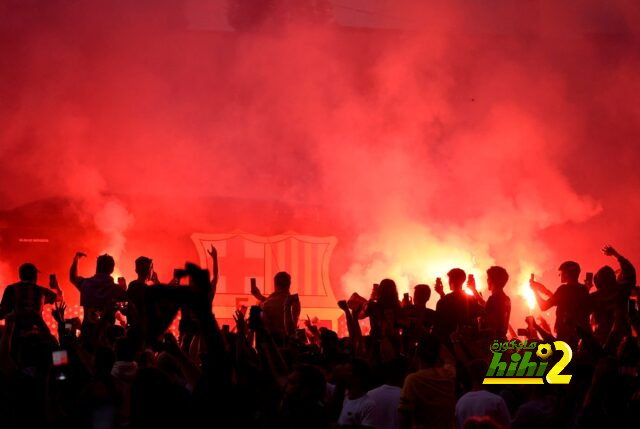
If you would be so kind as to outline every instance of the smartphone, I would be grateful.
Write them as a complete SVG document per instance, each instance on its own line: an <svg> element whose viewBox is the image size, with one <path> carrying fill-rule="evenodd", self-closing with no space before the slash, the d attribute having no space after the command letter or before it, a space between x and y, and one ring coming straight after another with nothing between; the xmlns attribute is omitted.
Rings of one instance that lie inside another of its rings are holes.
<svg viewBox="0 0 640 429"><path fill-rule="evenodd" d="M64 331L65 335L69 335L69 336L73 334L73 324L69 321L65 321L64 327Z"/></svg>
<svg viewBox="0 0 640 429"><path fill-rule="evenodd" d="M126 288L127 286L126 281L124 277L118 277L117 281L118 285L122 288Z"/></svg>
<svg viewBox="0 0 640 429"><path fill-rule="evenodd" d="M55 380L62 381L66 380L68 378L66 372L66 367L69 363L67 351L65 350L58 350L52 352L52 357L54 376Z"/></svg>
<svg viewBox="0 0 640 429"><path fill-rule="evenodd" d="M592 285L593 281L593 273L591 272L587 272L586 274L585 281L585 285L589 286Z"/></svg>
<svg viewBox="0 0 640 429"><path fill-rule="evenodd" d="M58 283L57 279L56 274L50 274L49 279L49 287L52 289L58 289Z"/></svg>
<svg viewBox="0 0 640 429"><path fill-rule="evenodd" d="M230 331L230 326L227 324L223 324L221 329L223 334L228 335Z"/></svg>
<svg viewBox="0 0 640 429"><path fill-rule="evenodd" d="M299 304L299 294L297 293L295 294L291 294L291 298L290 298L292 302L298 302Z"/></svg>
<svg viewBox="0 0 640 429"><path fill-rule="evenodd" d="M520 336L528 336L529 334L529 330L525 328L518 328L517 331L517 335Z"/></svg>
<svg viewBox="0 0 640 429"><path fill-rule="evenodd" d="M68 355L66 350L58 350L52 352L52 356L53 366L57 367L59 366L68 365Z"/></svg>

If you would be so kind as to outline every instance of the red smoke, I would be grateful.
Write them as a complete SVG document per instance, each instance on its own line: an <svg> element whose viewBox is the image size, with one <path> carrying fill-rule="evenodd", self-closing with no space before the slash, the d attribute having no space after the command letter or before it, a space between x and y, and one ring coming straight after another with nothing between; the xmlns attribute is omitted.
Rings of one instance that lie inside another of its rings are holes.
<svg viewBox="0 0 640 429"><path fill-rule="evenodd" d="M339 236L331 281L340 296L356 289L363 293L385 275L396 279L403 290L418 282L431 283L455 264L480 277L491 264L505 265L513 276L507 291L516 297L531 271L553 288L557 282L555 269L563 259L576 259L589 272L608 262L597 250L609 241L633 261L640 261L637 214L640 209L640 177L637 172L640 110L633 94L640 93L638 36L640 12L635 2L583 2L573 8L548 1L518 3L497 1L489 10L484 2L376 2L374 13L357 12L363 2L333 2L333 21L316 23L285 13L248 32L212 31L209 20L227 22L214 14L208 17L201 1L72 2L60 0L45 2L4 1L0 24L3 65L0 69L0 158L3 167L0 200L7 210L55 197L63 200L65 219L75 219L75 227L65 227L55 244L64 251L48 251L35 263L63 274L74 247L96 253L107 250L121 257L119 269L131 277L133 257L143 253L153 257L164 279L184 258L195 259L187 237L192 232L217 232L238 228L267 235L294 229L302 233ZM524 300L513 297L516 315L525 312ZM13 243L4 241L1 247L10 252ZM376 28L347 28L343 23Z"/></svg>

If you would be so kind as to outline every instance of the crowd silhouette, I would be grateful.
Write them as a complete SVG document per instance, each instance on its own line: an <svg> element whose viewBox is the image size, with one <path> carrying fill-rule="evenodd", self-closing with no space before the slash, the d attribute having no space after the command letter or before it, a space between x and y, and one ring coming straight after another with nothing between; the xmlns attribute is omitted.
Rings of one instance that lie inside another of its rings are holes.
<svg viewBox="0 0 640 429"><path fill-rule="evenodd" d="M127 285L122 278L113 281L115 262L111 255L98 256L93 276L79 276L83 252L74 255L68 281L79 290L83 318L67 318L64 297L55 275L50 276L48 287L38 285L38 269L30 261L19 267L19 282L6 286L0 305L0 319L4 320L0 337L0 428L162 428L167 427L274 428L538 428L636 428L640 423L640 359L636 275L633 265L609 245L602 252L617 260L617 270L606 265L580 283L580 264L570 260L559 265L560 285L554 291L532 278L530 283L540 310L557 309L553 328L542 317L512 320L508 270L495 265L486 269L489 298L478 292L475 279L459 267L448 271L448 294L440 278L433 287L438 299L434 310L426 307L433 294L430 285L419 284L401 299L393 279L384 279L372 287L369 299L355 294L337 303L345 317L349 335L341 339L337 333L300 318L301 306L299 296L290 292L292 282L300 282L283 271L274 276L272 294L264 296L253 282L250 288L257 305L235 311L235 327L219 326L213 311L219 269L216 248L209 249L214 273L189 263L175 271L172 281L161 283L148 256L135 259L136 279ZM573 375L569 385L483 385L492 356L491 344L517 338L538 341L564 340L574 351L567 372ZM52 333L42 317L46 304L58 326ZM180 317L178 339L167 330L176 317ZM359 321L368 318L371 330L364 336Z"/></svg>

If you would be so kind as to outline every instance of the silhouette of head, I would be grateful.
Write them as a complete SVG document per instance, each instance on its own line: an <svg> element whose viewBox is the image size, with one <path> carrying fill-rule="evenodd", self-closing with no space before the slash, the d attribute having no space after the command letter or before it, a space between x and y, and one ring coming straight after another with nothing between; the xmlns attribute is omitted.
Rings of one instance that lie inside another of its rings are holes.
<svg viewBox="0 0 640 429"><path fill-rule="evenodd" d="M23 263L19 268L19 277L21 281L35 283L37 282L37 275L38 271L34 264L30 263Z"/></svg>
<svg viewBox="0 0 640 429"><path fill-rule="evenodd" d="M502 290L505 286L509 278L507 271L503 267L497 266L491 266L487 271L487 278L488 286L490 291L498 290Z"/></svg>
<svg viewBox="0 0 640 429"><path fill-rule="evenodd" d="M371 379L371 372L366 362L361 359L355 358L350 360L348 365L350 370L349 373L349 387L352 388L358 387L367 389L369 383Z"/></svg>
<svg viewBox="0 0 640 429"><path fill-rule="evenodd" d="M456 291L461 290L464 283L466 279L466 273L462 269L458 268L453 268L447 273L449 281L449 286L452 291Z"/></svg>
<svg viewBox="0 0 640 429"><path fill-rule="evenodd" d="M431 293L431 289L428 285L424 284L419 284L414 287L414 292L413 301L415 306L420 308L424 307L429 300Z"/></svg>
<svg viewBox="0 0 640 429"><path fill-rule="evenodd" d="M289 291L291 284L291 276L286 272L282 271L277 273L274 277L274 286L277 291Z"/></svg>
<svg viewBox="0 0 640 429"><path fill-rule="evenodd" d="M135 260L135 270L139 277L144 279L148 279L151 273L152 261L149 257L141 256Z"/></svg>
<svg viewBox="0 0 640 429"><path fill-rule="evenodd" d="M426 334L421 338L419 342L416 350L416 354L418 358L422 364L428 367L433 367L437 362L439 357L440 347L440 343L437 337L432 334Z"/></svg>
<svg viewBox="0 0 640 429"><path fill-rule="evenodd" d="M135 351L134 346L130 339L126 337L121 337L116 339L115 344L115 357L116 361L121 361L130 362L134 361L135 355Z"/></svg>
<svg viewBox="0 0 640 429"><path fill-rule="evenodd" d="M608 266L604 266L597 271L593 279L596 289L601 290L601 289L615 286L617 282L616 279L616 275L615 271L612 267Z"/></svg>
<svg viewBox="0 0 640 429"><path fill-rule="evenodd" d="M489 368L488 364L485 360L481 359L476 359L469 363L469 375L473 386L481 386Z"/></svg>
<svg viewBox="0 0 640 429"><path fill-rule="evenodd" d="M578 283L579 275L581 270L579 264L573 261L566 261L561 264L558 269L560 273L561 281L563 283Z"/></svg>
<svg viewBox="0 0 640 429"><path fill-rule="evenodd" d="M96 273L105 274L109 275L113 273L115 265L115 261L114 261L113 257L107 254L104 254L97 257Z"/></svg>
<svg viewBox="0 0 640 429"><path fill-rule="evenodd" d="M399 306L397 287L394 281L390 279L384 279L379 283L378 294L378 302L382 309L392 309Z"/></svg>
<svg viewBox="0 0 640 429"><path fill-rule="evenodd" d="M306 403L316 403L322 400L326 389L326 381L324 375L320 369L314 366L307 364L302 364L289 374L285 388L285 396L290 397L295 395L296 399L300 400Z"/></svg>

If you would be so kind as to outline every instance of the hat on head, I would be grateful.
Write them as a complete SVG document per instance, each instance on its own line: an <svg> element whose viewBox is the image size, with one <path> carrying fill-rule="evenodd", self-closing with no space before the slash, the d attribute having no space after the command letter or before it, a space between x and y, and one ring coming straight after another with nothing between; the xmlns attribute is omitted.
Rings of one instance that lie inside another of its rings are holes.
<svg viewBox="0 0 640 429"><path fill-rule="evenodd" d="M21 280L26 281L34 281L36 278L39 271L33 263L28 262L21 265L19 269L19 276Z"/></svg>

